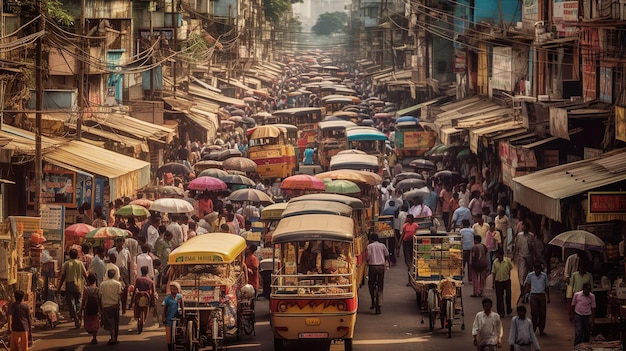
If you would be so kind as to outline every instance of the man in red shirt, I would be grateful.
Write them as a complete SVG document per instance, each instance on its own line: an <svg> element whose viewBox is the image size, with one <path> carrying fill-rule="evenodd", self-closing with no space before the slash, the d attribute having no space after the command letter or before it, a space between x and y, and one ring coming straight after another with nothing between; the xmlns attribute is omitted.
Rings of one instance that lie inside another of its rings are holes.
<svg viewBox="0 0 626 351"><path fill-rule="evenodd" d="M414 222L414 217L412 214L408 214L406 218L405 224L403 225L401 233L402 239L403 252L405 263L407 267L407 272L411 269L412 260L413 256L413 237L420 225ZM410 281L407 282L407 286L411 286Z"/></svg>
<svg viewBox="0 0 626 351"><path fill-rule="evenodd" d="M246 250L245 255L245 262L247 269L248 283L254 287L255 291L255 296L258 291L259 287L259 261L255 254L257 247L255 244L250 244Z"/></svg>

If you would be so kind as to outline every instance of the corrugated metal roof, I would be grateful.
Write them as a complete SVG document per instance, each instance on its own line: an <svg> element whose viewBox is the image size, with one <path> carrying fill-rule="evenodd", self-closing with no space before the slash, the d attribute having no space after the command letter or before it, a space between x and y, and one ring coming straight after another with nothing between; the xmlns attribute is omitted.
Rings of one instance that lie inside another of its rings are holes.
<svg viewBox="0 0 626 351"><path fill-rule="evenodd" d="M500 131L513 130L519 128L521 125L521 123L514 121L512 121L508 118L503 118L499 123L485 127L470 130L470 136L469 134L470 144L470 150L477 155L478 151L479 141L480 137L489 133Z"/></svg>
<svg viewBox="0 0 626 351"><path fill-rule="evenodd" d="M529 208L534 212L545 215L557 221L561 221L561 200L594 189L626 180L626 149L620 149L602 155L596 158L579 161L545 169L522 176L513 179L514 200Z"/></svg>

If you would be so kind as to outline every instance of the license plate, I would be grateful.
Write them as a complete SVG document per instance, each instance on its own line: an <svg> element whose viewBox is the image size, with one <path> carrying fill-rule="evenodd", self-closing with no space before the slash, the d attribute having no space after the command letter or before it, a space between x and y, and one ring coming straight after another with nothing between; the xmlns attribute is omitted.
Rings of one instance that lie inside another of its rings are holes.
<svg viewBox="0 0 626 351"><path fill-rule="evenodd" d="M323 339L328 338L328 333L299 333L299 338L302 339Z"/></svg>
<svg viewBox="0 0 626 351"><path fill-rule="evenodd" d="M319 318L308 318L305 320L305 324L308 326L317 326L321 324L321 322Z"/></svg>

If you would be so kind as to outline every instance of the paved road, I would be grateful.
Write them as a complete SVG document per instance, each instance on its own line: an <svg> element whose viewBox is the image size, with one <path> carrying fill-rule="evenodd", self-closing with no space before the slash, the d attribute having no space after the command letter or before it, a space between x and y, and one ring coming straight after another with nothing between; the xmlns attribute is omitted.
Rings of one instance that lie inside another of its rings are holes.
<svg viewBox="0 0 626 351"><path fill-rule="evenodd" d="M360 288L360 299L354 343L354 350L361 351L388 350L401 351L430 350L428 351L471 350L471 328L473 317L480 309L480 298L471 298L471 285L466 285L463 289L463 297L465 309L465 331L458 325L453 326L451 340L443 329L437 329L432 333L428 332L428 323L421 324L421 320L412 288L406 286L406 269L400 263L387 271L385 286L385 299L381 315L375 315L369 308L369 295L366 287ZM83 329L73 329L72 323L63 323L53 330L37 330L35 334L36 341L31 351L49 350L57 350L62 347L68 350L99 350L134 351L138 350L153 351L165 351L164 328L148 325L140 336L136 334L136 326L129 322L131 313L127 313L122 319L120 342L117 346L106 346L107 337L101 329L99 345L88 345L90 338ZM566 307L557 291L552 293L552 303L548 307L548 325L546 329L548 336L539 338L543 350L570 350L573 342L573 327L567 319ZM240 342L233 341L228 343L227 350L243 350L268 351L273 350L273 338L269 323L268 305L266 300L259 300L257 306L257 317L256 336L244 336ZM343 350L343 344L308 342L286 342L284 351L316 351L323 350L336 351ZM504 319L504 341L508 336L508 330L511 317L507 315ZM485 295L493 298L493 291L489 288ZM517 288L514 297L520 293Z"/></svg>

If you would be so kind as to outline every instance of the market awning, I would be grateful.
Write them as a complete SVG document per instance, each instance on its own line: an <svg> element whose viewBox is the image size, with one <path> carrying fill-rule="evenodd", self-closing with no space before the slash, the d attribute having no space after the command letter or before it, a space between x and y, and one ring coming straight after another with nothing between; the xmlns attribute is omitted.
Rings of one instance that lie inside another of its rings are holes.
<svg viewBox="0 0 626 351"><path fill-rule="evenodd" d="M544 215L556 221L562 221L561 201L569 197L618 182L626 180L626 149L619 149L602 155L596 158L588 159L557 166L514 178L512 182L512 187L515 201L527 207L536 213Z"/></svg>
<svg viewBox="0 0 626 351"><path fill-rule="evenodd" d="M233 78L227 79L218 78L219 81L230 85L244 90L246 91L251 90L255 90L252 88L247 86L241 82Z"/></svg>
<svg viewBox="0 0 626 351"><path fill-rule="evenodd" d="M206 106L207 102L193 101L181 98L173 99L175 98L163 98L164 101L171 106L174 110L182 112L186 118L199 127L204 129L206 133L206 141L212 143L215 137L216 132L219 125L217 113L211 112L212 108ZM217 106L213 106L216 108L217 111Z"/></svg>
<svg viewBox="0 0 626 351"><path fill-rule="evenodd" d="M138 155L142 152L149 152L149 147L145 140L138 139L121 135L120 134L101 129L100 127L93 127L83 126L81 132L91 134L97 137L107 139L114 142L122 144L128 148L132 148L135 155ZM76 129L76 124L67 124L71 128Z"/></svg>
<svg viewBox="0 0 626 351"><path fill-rule="evenodd" d="M422 103L415 105L396 111L395 115L397 116L395 117L400 117L406 115L411 115L415 116L415 112L419 111L421 109Z"/></svg>
<svg viewBox="0 0 626 351"><path fill-rule="evenodd" d="M194 84L189 84L189 94L195 96L210 100L216 102L221 105L225 106L230 105L245 105L244 100L232 98L221 94L219 94Z"/></svg>
<svg viewBox="0 0 626 351"><path fill-rule="evenodd" d="M444 128L439 131L439 138L441 143L446 144L451 144L453 141L453 136L458 135L460 135L463 131L463 129L458 129L454 127L446 127L448 128Z"/></svg>
<svg viewBox="0 0 626 351"><path fill-rule="evenodd" d="M92 126L100 125L111 129L126 133L129 136L138 137L146 140L150 140L161 143L170 143L175 135L175 130L167 126L163 126L148 122L135 118L123 113L118 113L112 112L106 113L103 111L93 114L90 120L96 123Z"/></svg>
<svg viewBox="0 0 626 351"><path fill-rule="evenodd" d="M502 123L497 123L497 124L481 128L473 129L469 132L470 149L474 154L478 154L479 143L480 137L490 133L501 131L513 130L521 127L521 123L514 121L510 121L507 119L502 121Z"/></svg>
<svg viewBox="0 0 626 351"><path fill-rule="evenodd" d="M97 147L87 143L78 141L71 141L58 145L58 147L48 150L43 155L43 159L54 163L63 167L75 167L90 173L96 174L109 178L110 198L115 199L130 195L136 190L149 184L150 180L150 164L146 162L111 151Z"/></svg>

